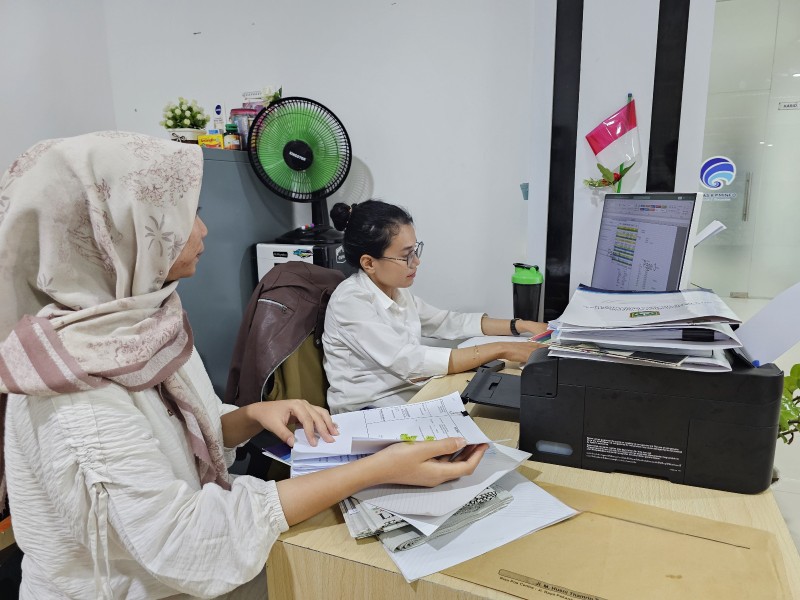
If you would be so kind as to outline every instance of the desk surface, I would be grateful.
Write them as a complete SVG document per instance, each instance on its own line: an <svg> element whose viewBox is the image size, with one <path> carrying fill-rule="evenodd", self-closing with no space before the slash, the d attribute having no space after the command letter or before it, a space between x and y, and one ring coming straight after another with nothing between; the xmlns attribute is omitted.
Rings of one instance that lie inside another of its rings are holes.
<svg viewBox="0 0 800 600"><path fill-rule="evenodd" d="M408 585L376 539L355 541L350 536L337 506L285 532L273 547L267 566L270 599L327 597L332 598L407 598L439 600L446 598L471 599L478 598L509 599L513 596L438 573ZM528 462L540 474L536 480L593 492L685 513L769 531L775 534L783 557L792 597L800 598L800 557L770 490L754 495L744 495L674 484L662 480L623 474L609 474L536 462ZM467 408L490 439L511 439L508 444L516 447L519 433L516 410L499 409L470 404ZM474 372L433 379L411 401L429 400L454 391L461 392Z"/></svg>

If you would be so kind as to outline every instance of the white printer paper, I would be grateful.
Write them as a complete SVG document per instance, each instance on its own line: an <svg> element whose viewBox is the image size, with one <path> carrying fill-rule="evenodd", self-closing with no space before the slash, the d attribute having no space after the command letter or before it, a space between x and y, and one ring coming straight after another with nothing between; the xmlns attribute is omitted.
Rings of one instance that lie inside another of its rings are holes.
<svg viewBox="0 0 800 600"><path fill-rule="evenodd" d="M744 347L745 351L757 366L773 362L800 341L800 321L797 317L797 311L800 304L800 283L797 283L774 298L755 315L738 328L737 334Z"/></svg>
<svg viewBox="0 0 800 600"><path fill-rule="evenodd" d="M463 506L488 486L531 456L530 453L500 445L492 445L488 450L472 474L431 488L417 486L383 485L365 489L353 495L360 501L379 506L399 515L422 515L439 516L449 513Z"/></svg>

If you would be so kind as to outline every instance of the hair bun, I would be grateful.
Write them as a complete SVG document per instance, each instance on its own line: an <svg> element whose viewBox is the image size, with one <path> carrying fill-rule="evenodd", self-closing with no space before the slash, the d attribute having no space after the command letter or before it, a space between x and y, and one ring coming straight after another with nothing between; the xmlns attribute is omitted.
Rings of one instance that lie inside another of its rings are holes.
<svg viewBox="0 0 800 600"><path fill-rule="evenodd" d="M337 202L332 208L330 212L330 216L335 229L339 231L344 231L350 219L351 213L356 204L350 206L341 202Z"/></svg>

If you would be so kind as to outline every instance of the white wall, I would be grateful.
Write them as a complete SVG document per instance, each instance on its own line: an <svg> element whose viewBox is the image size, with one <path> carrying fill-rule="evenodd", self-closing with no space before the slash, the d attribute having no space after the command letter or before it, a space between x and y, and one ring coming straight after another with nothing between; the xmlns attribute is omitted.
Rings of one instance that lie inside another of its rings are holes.
<svg viewBox="0 0 800 600"><path fill-rule="evenodd" d="M166 134L158 125L162 105L180 95L197 98L208 110L219 101L233 108L244 90L282 83L287 94L309 96L329 106L341 118L352 138L355 158L351 176L337 196L355 200L374 195L410 208L427 248L415 291L436 305L508 315L511 309L510 277L515 260L544 264L552 89L555 0L441 0L435 3L418 0L300 0L240 1L223 5L212 0L161 2L84 1L80 2L5 0L0 6L0 70L4 74L0 108L6 117L8 135L0 146L0 163L5 167L22 151L39 139L115 127L161 136ZM594 158L582 136L624 102L629 91L636 97L643 155L622 190L644 192L659 0L586 0L585 4L571 288L590 277L601 203L581 182L595 173ZM695 179L705 111L709 32L713 29L713 0L694 0L691 5L677 182ZM625 13L626 28L617 35L609 35L607 15ZM308 206L297 205L297 223L310 221ZM529 202L522 201L519 183L530 182Z"/></svg>
<svg viewBox="0 0 800 600"><path fill-rule="evenodd" d="M576 164L570 287L572 293L579 283L590 283L602 207L602 194L589 189L582 183L584 179L598 177L595 158L583 137L605 118L623 106L629 92L633 94L636 104L637 120L642 151L636 165L623 179L622 192L640 193L646 191L646 181L658 22L659 0L584 0L580 95ZM692 178L696 181L703 136L702 124L704 120L710 46L705 38L713 31L714 0L695 0L691 3L686 55L676 185L688 185ZM609 17L616 14L625 14L624 27L620 20L618 32ZM697 184L693 182L687 190L696 191Z"/></svg>
<svg viewBox="0 0 800 600"><path fill-rule="evenodd" d="M580 96L578 117L570 287L570 295L580 283L590 284L602 208L602 194L608 190L599 191L585 187L583 179L598 177L597 161L585 139L586 135L606 117L614 113L626 103L628 93L632 93L635 101L641 151L637 163L623 179L622 192L645 192L653 86L653 71L655 58L658 21L659 0L586 0L584 4L580 83ZM608 17L615 14L625 14L625 27L614 34ZM602 23L610 24L598 27Z"/></svg>
<svg viewBox="0 0 800 600"><path fill-rule="evenodd" d="M0 146L0 172L4 171L24 150L42 139L75 135L97 130L115 128L105 36L105 25L101 0L85 0L81 2L65 2L57 0L0 0L0 113L3 125L3 134Z"/></svg>
<svg viewBox="0 0 800 600"><path fill-rule="evenodd" d="M286 95L308 96L325 104L342 120L352 140L356 161L353 176L366 185L355 186L363 195L371 194L409 208L417 224L418 237L427 244L414 291L435 305L510 316L512 262L528 259L526 228L529 205L522 200L519 183L532 180L532 96L537 74L533 72L533 3L526 0L505 0L502 4L485 0L396 1L354 0L278 0L221 4L212 0L169 2L118 2L105 2L114 104L119 128L165 136L158 123L163 105L179 95L195 98L207 109L221 100L231 107L240 102L242 90L282 84ZM299 223L311 220L307 205L296 215Z"/></svg>
<svg viewBox="0 0 800 600"><path fill-rule="evenodd" d="M530 143L531 155L531 179L529 183L529 193L527 221L527 232L528 242L526 259L528 263L539 265L543 274L545 269L548 214L550 154L551 148L556 10L556 0L536 0L534 4L533 31L533 62L529 79L531 90L531 105L532 121Z"/></svg>

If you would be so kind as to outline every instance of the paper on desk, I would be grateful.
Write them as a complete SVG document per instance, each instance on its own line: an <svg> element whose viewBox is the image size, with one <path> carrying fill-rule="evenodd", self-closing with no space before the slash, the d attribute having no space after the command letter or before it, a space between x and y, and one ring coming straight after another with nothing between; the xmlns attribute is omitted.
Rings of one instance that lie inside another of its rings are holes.
<svg viewBox="0 0 800 600"><path fill-rule="evenodd" d="M387 552L406 579L410 582L476 557L528 534L573 516L578 513L516 472L510 472L496 482L513 495L513 501L505 508L457 531L447 534L414 548L397 552Z"/></svg>
<svg viewBox="0 0 800 600"><path fill-rule="evenodd" d="M800 319L798 319L797 311L800 304L800 283L797 283L777 296L766 305L754 316L741 325L737 331L738 336L742 343L746 352L752 360L761 365L773 362L800 341Z"/></svg>
<svg viewBox="0 0 800 600"><path fill-rule="evenodd" d="M532 454L501 445L492 445L488 450L472 474L431 488L416 486L408 486L388 484L365 489L353 495L360 501L376 505L401 516L409 515L440 516L454 511L463 506L488 486L531 456Z"/></svg>

